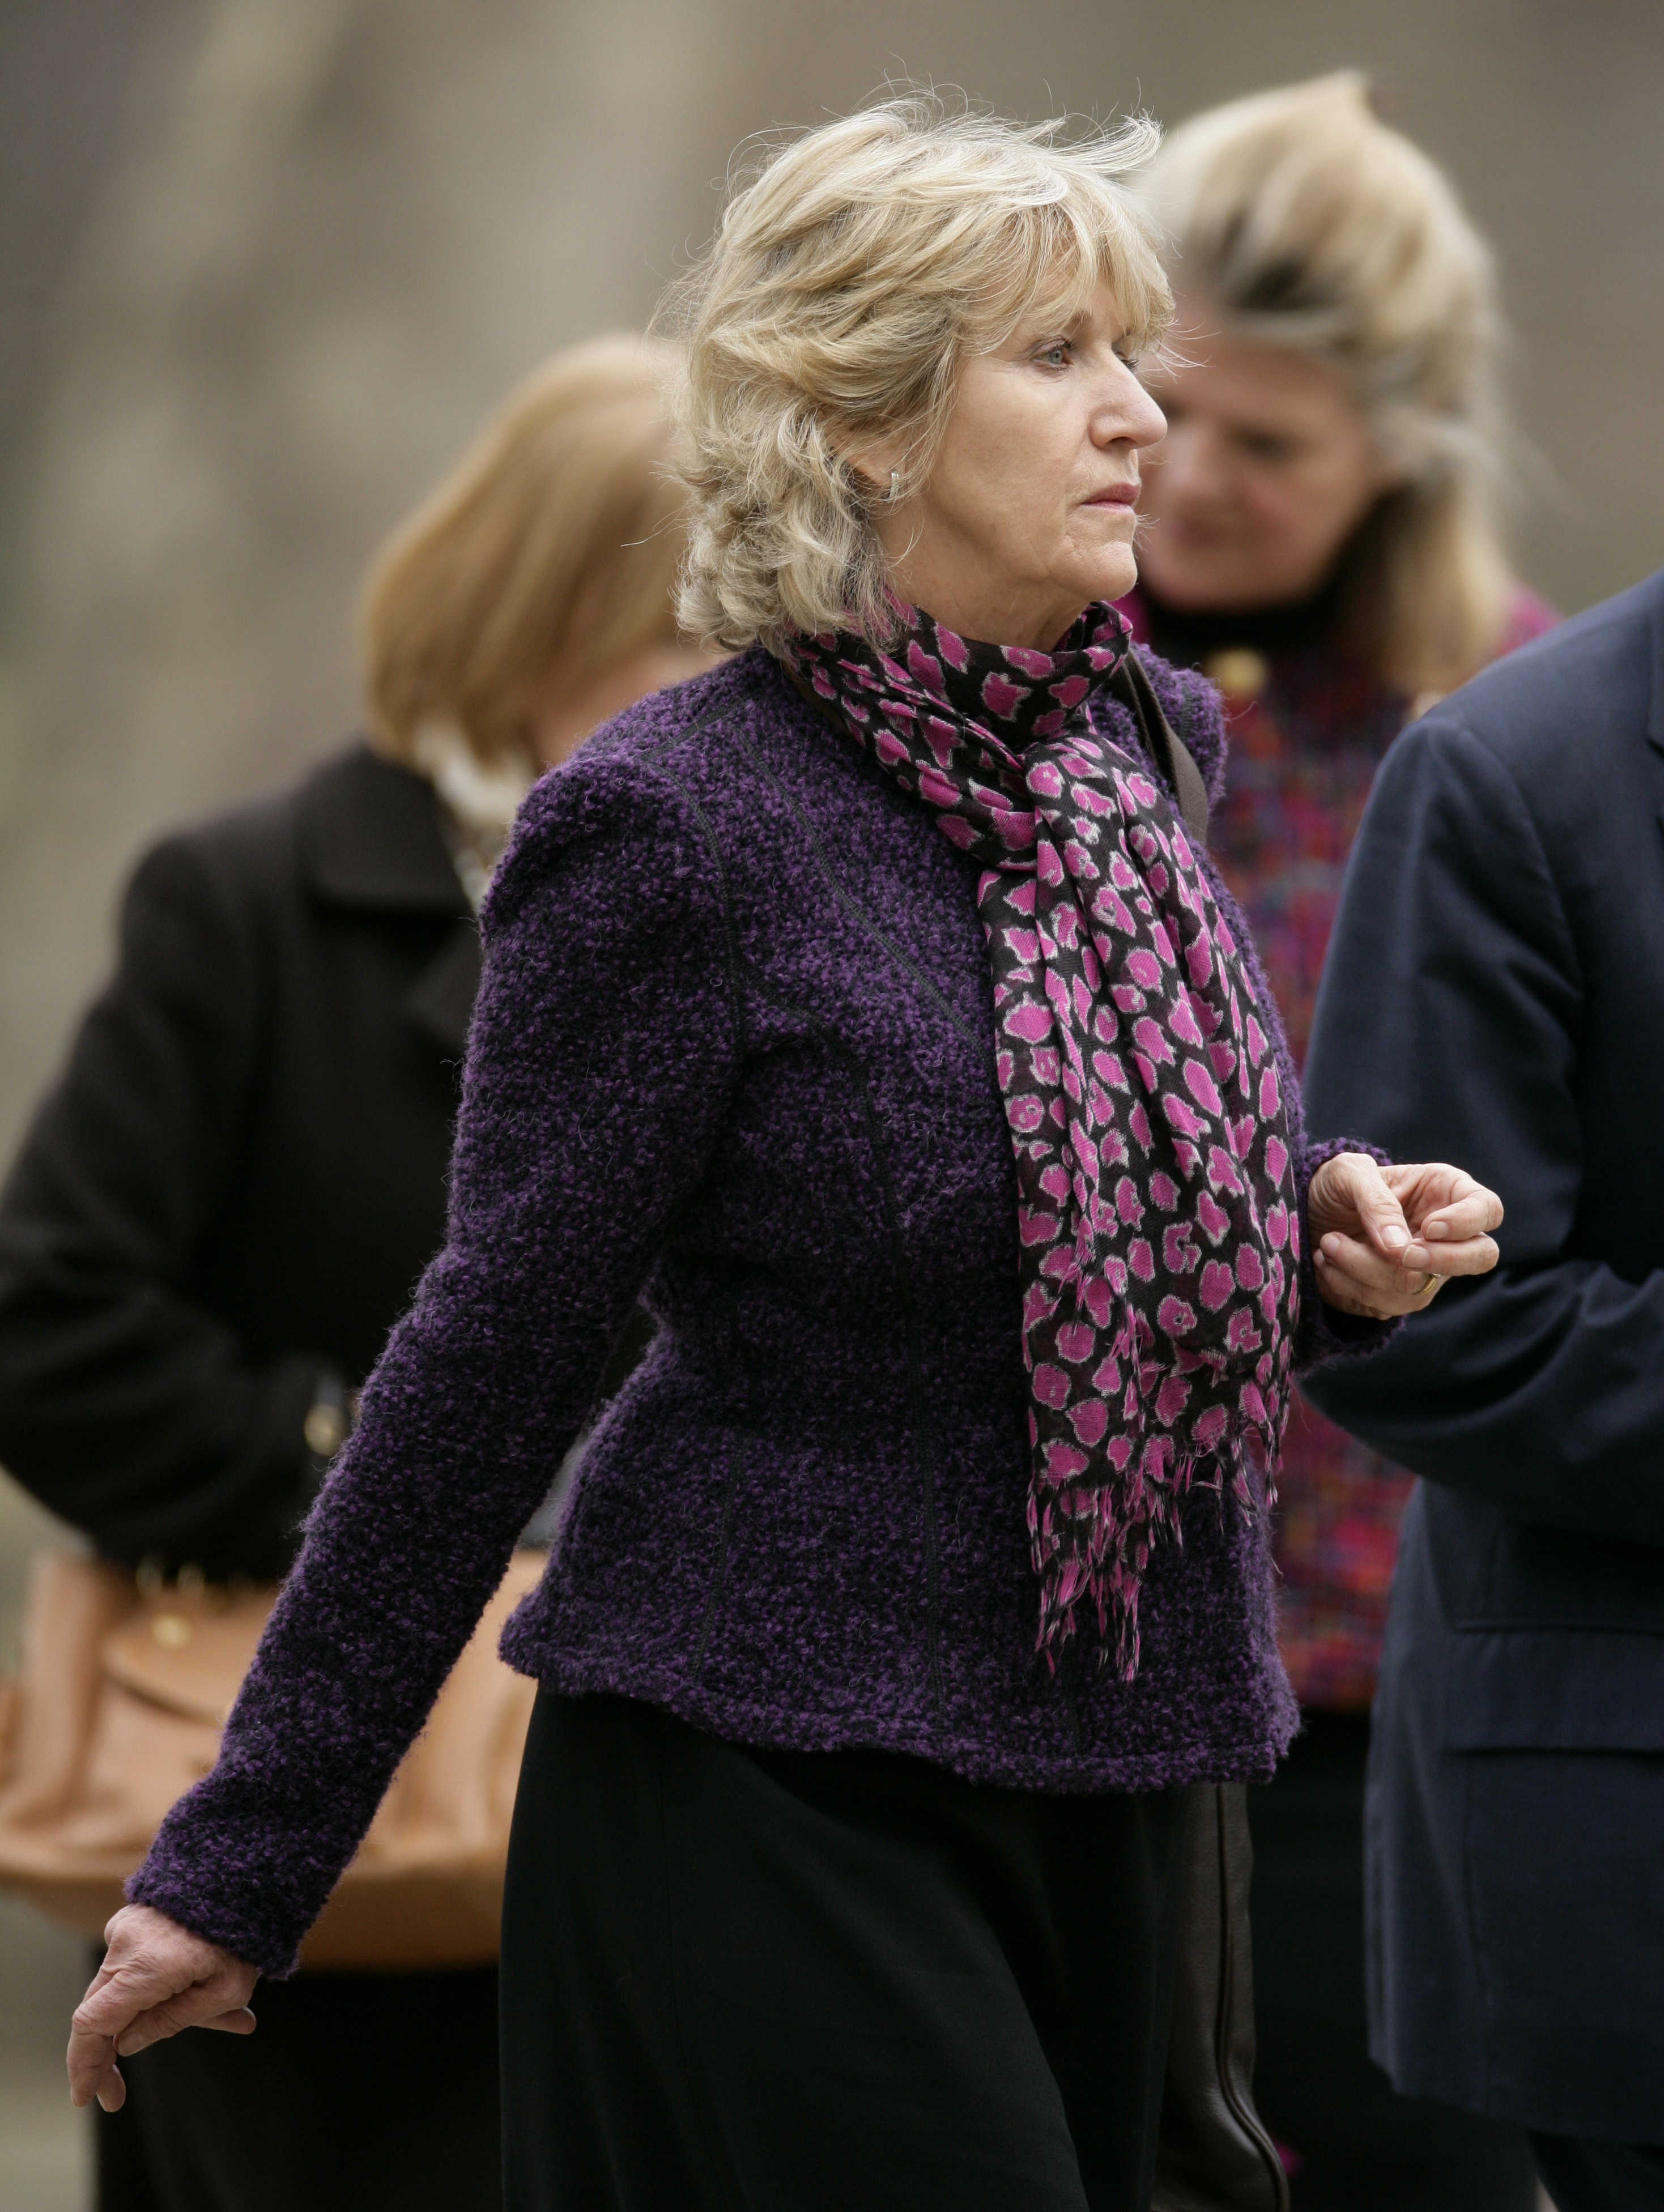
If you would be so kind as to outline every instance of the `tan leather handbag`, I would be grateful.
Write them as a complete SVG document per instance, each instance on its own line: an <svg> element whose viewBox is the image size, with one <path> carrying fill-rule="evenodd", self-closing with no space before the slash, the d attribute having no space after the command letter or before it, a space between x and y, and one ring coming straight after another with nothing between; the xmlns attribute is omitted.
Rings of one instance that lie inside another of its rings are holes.
<svg viewBox="0 0 1664 2212"><path fill-rule="evenodd" d="M171 1803L215 1763L222 1728L277 1596L271 1585L234 1593L208 1586L140 1589L131 1572L65 1553L46 1552L34 1564L26 1608L19 1678L0 1686L0 1883L84 1935L98 1936ZM495 1960L509 1826L536 1684L506 1668L495 1649L508 1613L541 1575L545 1554L521 1550L443 1689L425 1729L403 1762L362 1846L302 1950L307 1967L383 1968L463 1965Z"/></svg>

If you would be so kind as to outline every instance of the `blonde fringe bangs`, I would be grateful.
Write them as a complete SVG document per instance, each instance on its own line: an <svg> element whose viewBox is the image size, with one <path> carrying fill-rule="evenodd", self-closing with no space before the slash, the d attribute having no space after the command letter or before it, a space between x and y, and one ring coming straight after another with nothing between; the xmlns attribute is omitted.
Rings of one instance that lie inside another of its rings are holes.
<svg viewBox="0 0 1664 2212"><path fill-rule="evenodd" d="M1059 122L1023 127L921 94L892 99L771 150L732 193L710 249L667 295L657 322L684 342L673 406L680 433L677 465L690 493L687 549L678 599L682 628L716 646L777 647L787 632L856 629L881 645L894 633L887 560L872 524L876 495L848 458L870 442L899 443L902 495L929 477L966 356L994 349L1031 316L1072 317L1106 277L1136 349L1159 345L1173 307L1151 227L1128 188L1160 143L1157 127L1143 118L1070 140Z"/></svg>

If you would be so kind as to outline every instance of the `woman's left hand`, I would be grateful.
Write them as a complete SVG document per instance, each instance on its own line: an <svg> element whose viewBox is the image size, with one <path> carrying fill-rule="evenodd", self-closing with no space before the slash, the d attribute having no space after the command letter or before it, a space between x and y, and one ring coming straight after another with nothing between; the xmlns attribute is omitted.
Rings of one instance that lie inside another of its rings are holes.
<svg viewBox="0 0 1664 2212"><path fill-rule="evenodd" d="M1498 1247L1490 1234L1504 1218L1499 1198L1461 1170L1439 1164L1381 1166L1366 1153L1343 1153L1320 1164L1313 1177L1307 1194L1307 1220L1318 1282L1325 1303L1356 1316L1382 1320L1423 1310L1449 1277L1485 1273L1497 1264Z"/></svg>

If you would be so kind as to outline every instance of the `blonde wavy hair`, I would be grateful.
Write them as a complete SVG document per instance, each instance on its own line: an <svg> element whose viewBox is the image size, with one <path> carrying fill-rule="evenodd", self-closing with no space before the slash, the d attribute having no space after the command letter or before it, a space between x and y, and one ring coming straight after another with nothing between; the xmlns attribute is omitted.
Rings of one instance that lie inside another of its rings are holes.
<svg viewBox="0 0 1664 2212"><path fill-rule="evenodd" d="M1374 116L1363 76L1346 71L1233 101L1194 117L1173 131L1141 183L1147 205L1169 236L1173 274L1215 330L1320 362L1341 377L1396 477L1343 556L1342 621L1348 641L1385 678L1411 692L1451 688L1489 659L1502 638L1513 579L1496 515L1506 431L1496 392L1501 336L1492 258L1442 172L1418 149Z"/></svg>
<svg viewBox="0 0 1664 2212"><path fill-rule="evenodd" d="M1173 309L1152 228L1128 187L1160 143L1157 127L1142 116L1071 139L1060 122L1024 126L922 93L906 93L766 150L751 173L736 180L710 248L668 294L655 327L673 330L686 347L673 404L681 434L677 464L689 490L688 545L678 599L683 629L714 646L777 647L788 632L856 629L881 645L895 630L887 559L872 523L878 493L850 457L876 441L899 447L903 492L927 479L951 411L964 359L997 348L1029 317L1072 317L1106 277L1135 349L1157 344Z"/></svg>
<svg viewBox="0 0 1664 2212"><path fill-rule="evenodd" d="M359 634L372 738L385 754L416 766L424 725L451 726L485 763L529 754L529 720L553 674L578 691L611 666L677 637L673 589L682 550L682 491L668 468L672 432L663 395L673 358L666 345L619 333L571 347L552 356L511 393L450 472L375 556L362 595Z"/></svg>

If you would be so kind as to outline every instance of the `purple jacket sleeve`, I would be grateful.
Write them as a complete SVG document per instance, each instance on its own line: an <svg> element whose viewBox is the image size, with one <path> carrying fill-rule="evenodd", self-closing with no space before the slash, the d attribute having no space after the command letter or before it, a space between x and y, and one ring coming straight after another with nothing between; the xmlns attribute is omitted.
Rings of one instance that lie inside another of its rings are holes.
<svg viewBox="0 0 1664 2212"><path fill-rule="evenodd" d="M1301 1316L1295 1345L1295 1371L1303 1371L1335 1358L1368 1354L1382 1349L1402 1326L1402 1319L1381 1322L1350 1315L1323 1302L1315 1272L1307 1212L1310 1185L1318 1168L1329 1158L1350 1151L1365 1153L1384 1166L1391 1164L1391 1156L1362 1139L1339 1139L1305 1145L1296 1170L1301 1227Z"/></svg>
<svg viewBox="0 0 1664 2212"><path fill-rule="evenodd" d="M578 1431L614 1337L627 1319L671 1214L698 1182L720 1128L738 1052L722 878L688 806L670 782L637 765L585 756L541 784L528 801L483 917L487 957L472 1028L454 1164L448 1236L365 1389L360 1423L313 1510L304 1545L229 1719L216 1767L174 1807L127 1892L271 1974L286 1973L504 1571L518 1534Z"/></svg>

